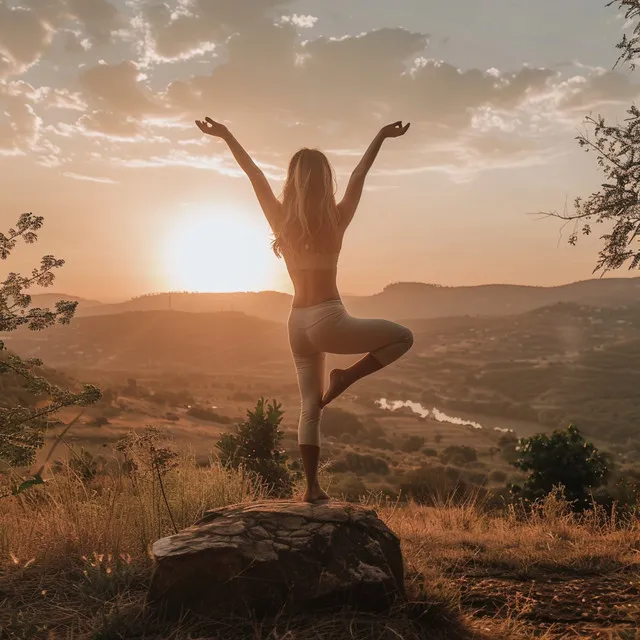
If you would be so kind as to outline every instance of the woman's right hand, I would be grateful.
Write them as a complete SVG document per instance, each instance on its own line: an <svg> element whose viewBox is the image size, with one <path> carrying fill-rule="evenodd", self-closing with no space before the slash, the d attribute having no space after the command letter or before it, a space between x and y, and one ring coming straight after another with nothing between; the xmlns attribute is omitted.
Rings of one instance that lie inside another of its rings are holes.
<svg viewBox="0 0 640 640"><path fill-rule="evenodd" d="M410 122L403 126L402 120L397 122L393 123L386 126L381 129L380 134L385 138L394 138L402 136L407 132L410 126Z"/></svg>
<svg viewBox="0 0 640 640"><path fill-rule="evenodd" d="M224 139L228 138L230 134L229 130L224 124L217 122L207 116L204 121L196 120L196 123L200 130L205 134Z"/></svg>

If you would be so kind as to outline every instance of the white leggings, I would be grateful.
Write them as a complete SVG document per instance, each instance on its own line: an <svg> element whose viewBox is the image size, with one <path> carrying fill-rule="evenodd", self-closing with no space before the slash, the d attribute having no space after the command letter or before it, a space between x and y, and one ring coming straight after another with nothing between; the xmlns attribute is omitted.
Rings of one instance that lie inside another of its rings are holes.
<svg viewBox="0 0 640 640"><path fill-rule="evenodd" d="M288 324L289 340L296 368L301 398L301 411L298 429L298 444L320 446L321 401L324 391L326 353L339 354L370 354L383 367L395 361L408 351L413 343L413 335L409 329L387 320L355 318L349 315L340 300L333 300L310 307L291 309Z"/></svg>

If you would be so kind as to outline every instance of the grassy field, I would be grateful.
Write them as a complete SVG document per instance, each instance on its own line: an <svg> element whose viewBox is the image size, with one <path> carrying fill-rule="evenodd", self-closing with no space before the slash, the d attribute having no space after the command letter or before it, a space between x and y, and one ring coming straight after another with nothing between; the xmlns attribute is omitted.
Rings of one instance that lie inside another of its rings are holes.
<svg viewBox="0 0 640 640"><path fill-rule="evenodd" d="M409 640L421 638L633 638L640 613L640 522L611 519L597 512L578 518L558 496L551 496L528 516L512 510L492 514L476 501L430 507L390 501L369 492L359 500L374 509L402 540L409 600L382 617L343 611L338 615L317 615L294 619L277 616L269 620L213 620L186 617L173 625L156 620L144 602L152 566L149 550L153 541L174 531L154 474L141 474L135 482L125 472L98 476L86 483L65 466L42 486L3 501L0 513L0 639L46 638L51 639L190 638L310 640L347 638ZM265 497L248 478L215 465L197 466L193 457L183 456L178 466L165 477L168 504L178 529L192 524L206 509ZM332 480L325 467L321 482L330 486Z"/></svg>

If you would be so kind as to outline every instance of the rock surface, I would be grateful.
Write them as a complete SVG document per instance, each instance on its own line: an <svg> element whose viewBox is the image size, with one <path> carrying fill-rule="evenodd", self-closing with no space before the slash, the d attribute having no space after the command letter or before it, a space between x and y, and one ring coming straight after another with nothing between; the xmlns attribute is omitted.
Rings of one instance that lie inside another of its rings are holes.
<svg viewBox="0 0 640 640"><path fill-rule="evenodd" d="M378 518L375 511L352 504L332 501L315 505L289 501L268 501L235 505L209 511L193 526L154 543L152 550L156 563L149 591L149 602L171 616L187 609L205 615L252 612L258 615L276 614L283 609L293 613L319 608L349 606L360 609L378 611L388 609L397 597L404 597L404 573L400 542L393 532Z"/></svg>

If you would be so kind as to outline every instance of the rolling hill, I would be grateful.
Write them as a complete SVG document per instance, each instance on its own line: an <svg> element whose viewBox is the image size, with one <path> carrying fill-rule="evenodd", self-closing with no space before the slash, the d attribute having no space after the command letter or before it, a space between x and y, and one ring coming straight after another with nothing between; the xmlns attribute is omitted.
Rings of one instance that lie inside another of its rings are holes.
<svg viewBox="0 0 640 640"><path fill-rule="evenodd" d="M367 317L384 317L396 320L409 320L456 316L494 316L523 313L538 308L564 302L599 307L622 307L640 300L640 278L608 278L590 280L554 287L537 287L513 285L493 285L458 287L443 287L421 283L399 283L390 285L381 292L370 296L344 296L345 304L351 313ZM131 311L164 311L171 310L198 313L213 313L223 311L237 311L266 320L285 322L290 308L291 295L269 291L254 293L163 293L139 297L118 304L103 304L81 299L76 317L115 314ZM50 304L56 299L55 295L47 294L47 302L41 301L40 296L33 296L34 306Z"/></svg>

